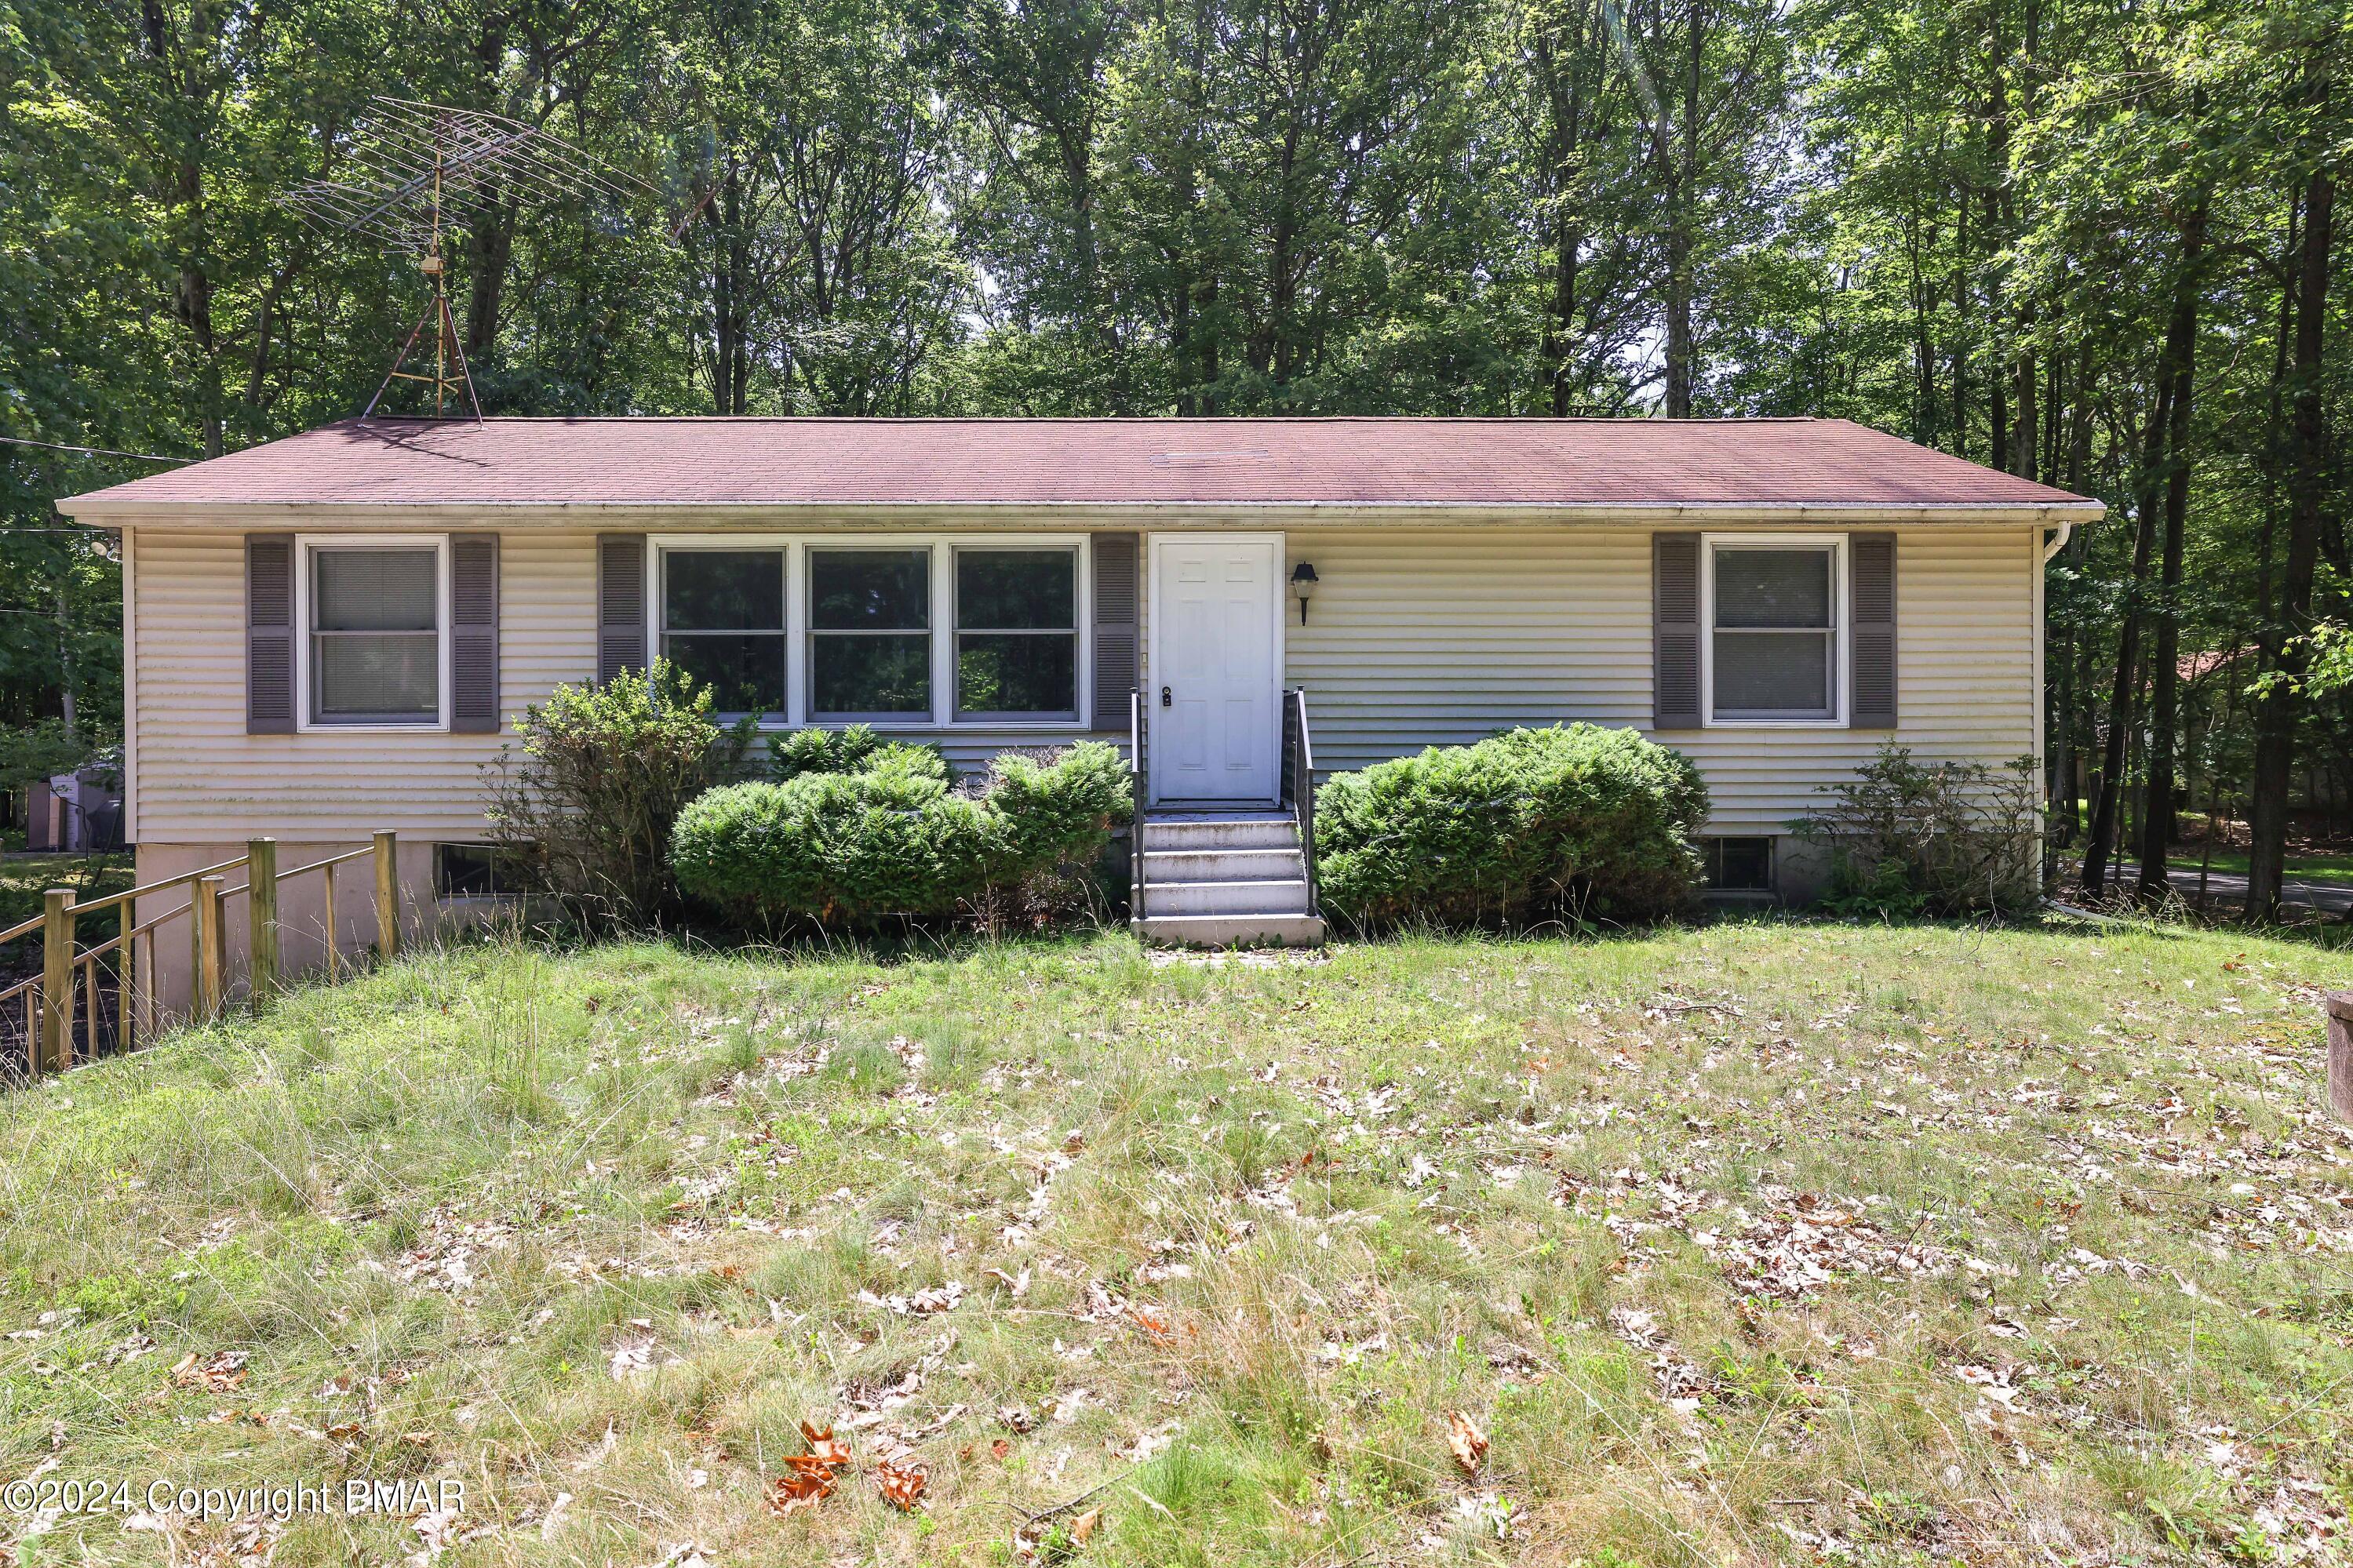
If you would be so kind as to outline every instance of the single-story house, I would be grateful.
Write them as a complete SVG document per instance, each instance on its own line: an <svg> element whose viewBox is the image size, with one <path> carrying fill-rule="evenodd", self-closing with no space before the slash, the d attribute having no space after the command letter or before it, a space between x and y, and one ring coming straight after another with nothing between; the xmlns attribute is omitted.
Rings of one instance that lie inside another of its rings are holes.
<svg viewBox="0 0 2353 1568"><path fill-rule="evenodd" d="M976 764L999 750L1142 732L1146 797L1172 888L1215 847L1288 852L1285 767L1301 693L1321 774L1519 725L1576 721L1635 727L1695 759L1713 791L1710 866L1725 890L1795 893L1809 874L1787 826L1886 741L1939 758L2005 761L2042 748L2042 562L2100 504L1839 420L612 418L350 421L60 502L76 521L121 531L125 566L128 823L142 882L228 858L251 836L275 835L289 864L396 828L415 908L479 895L484 860L481 778L520 710L560 682L588 680L661 652L717 685L723 707L779 728L864 721ZM1269 839L1201 832L1204 814L1235 822L1278 819ZM1176 892L1155 913L1228 914L1218 896ZM303 963L306 907L281 910L288 962ZM347 899L342 937L373 939L366 899Z"/></svg>

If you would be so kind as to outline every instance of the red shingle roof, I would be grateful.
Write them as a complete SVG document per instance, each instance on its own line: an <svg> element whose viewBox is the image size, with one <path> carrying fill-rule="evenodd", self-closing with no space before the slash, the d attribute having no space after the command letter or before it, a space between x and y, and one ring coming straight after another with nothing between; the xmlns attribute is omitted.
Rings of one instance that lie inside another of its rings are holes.
<svg viewBox="0 0 2353 1568"><path fill-rule="evenodd" d="M753 419L632 417L346 422L60 502L68 512L210 506L907 504L1329 503L1599 507L2069 508L2079 517L2091 502L1841 420L1671 421L1445 418L1226 419Z"/></svg>

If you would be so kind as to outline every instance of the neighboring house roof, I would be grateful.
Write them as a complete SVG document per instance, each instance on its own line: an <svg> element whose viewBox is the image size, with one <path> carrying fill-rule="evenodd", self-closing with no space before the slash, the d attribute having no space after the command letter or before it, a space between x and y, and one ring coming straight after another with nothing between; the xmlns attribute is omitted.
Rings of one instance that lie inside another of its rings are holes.
<svg viewBox="0 0 2353 1568"><path fill-rule="evenodd" d="M1511 508L2036 511L2054 520L2096 517L2101 505L1839 419L1714 420L1493 418L944 419L610 417L348 421L59 502L61 510L90 521L217 508L912 505L1414 506Z"/></svg>

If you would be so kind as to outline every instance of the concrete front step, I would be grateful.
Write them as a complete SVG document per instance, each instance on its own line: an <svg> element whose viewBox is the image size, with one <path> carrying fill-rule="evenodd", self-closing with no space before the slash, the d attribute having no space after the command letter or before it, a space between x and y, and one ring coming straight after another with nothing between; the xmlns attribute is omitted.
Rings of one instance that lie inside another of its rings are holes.
<svg viewBox="0 0 2353 1568"><path fill-rule="evenodd" d="M1321 945L1324 938L1324 922L1317 917L1301 914L1229 914L1153 915L1134 923L1137 933L1145 940L1192 947L1275 946L1305 947Z"/></svg>
<svg viewBox="0 0 2353 1568"><path fill-rule="evenodd" d="M1171 915L1254 914L1304 915L1308 910L1308 889L1303 877L1264 880L1215 880L1149 883L1145 893L1146 916Z"/></svg>
<svg viewBox="0 0 2353 1568"><path fill-rule="evenodd" d="M1145 853L1252 848L1280 849L1298 847L1297 825L1288 814L1268 814L1263 816L1146 817L1143 827Z"/></svg>
<svg viewBox="0 0 2353 1568"><path fill-rule="evenodd" d="M1304 879L1304 859L1298 848L1155 850L1148 847L1144 858L1146 879L1154 884L1240 880Z"/></svg>

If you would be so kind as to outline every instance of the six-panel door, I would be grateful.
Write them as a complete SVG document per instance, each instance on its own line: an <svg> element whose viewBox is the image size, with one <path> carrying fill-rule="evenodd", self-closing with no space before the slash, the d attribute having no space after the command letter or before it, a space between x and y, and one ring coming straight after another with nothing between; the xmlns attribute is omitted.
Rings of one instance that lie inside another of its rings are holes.
<svg viewBox="0 0 2353 1568"><path fill-rule="evenodd" d="M1160 534L1151 540L1152 605L1148 688L1152 795L1155 801L1272 804L1278 794L1281 539L1260 536Z"/></svg>

